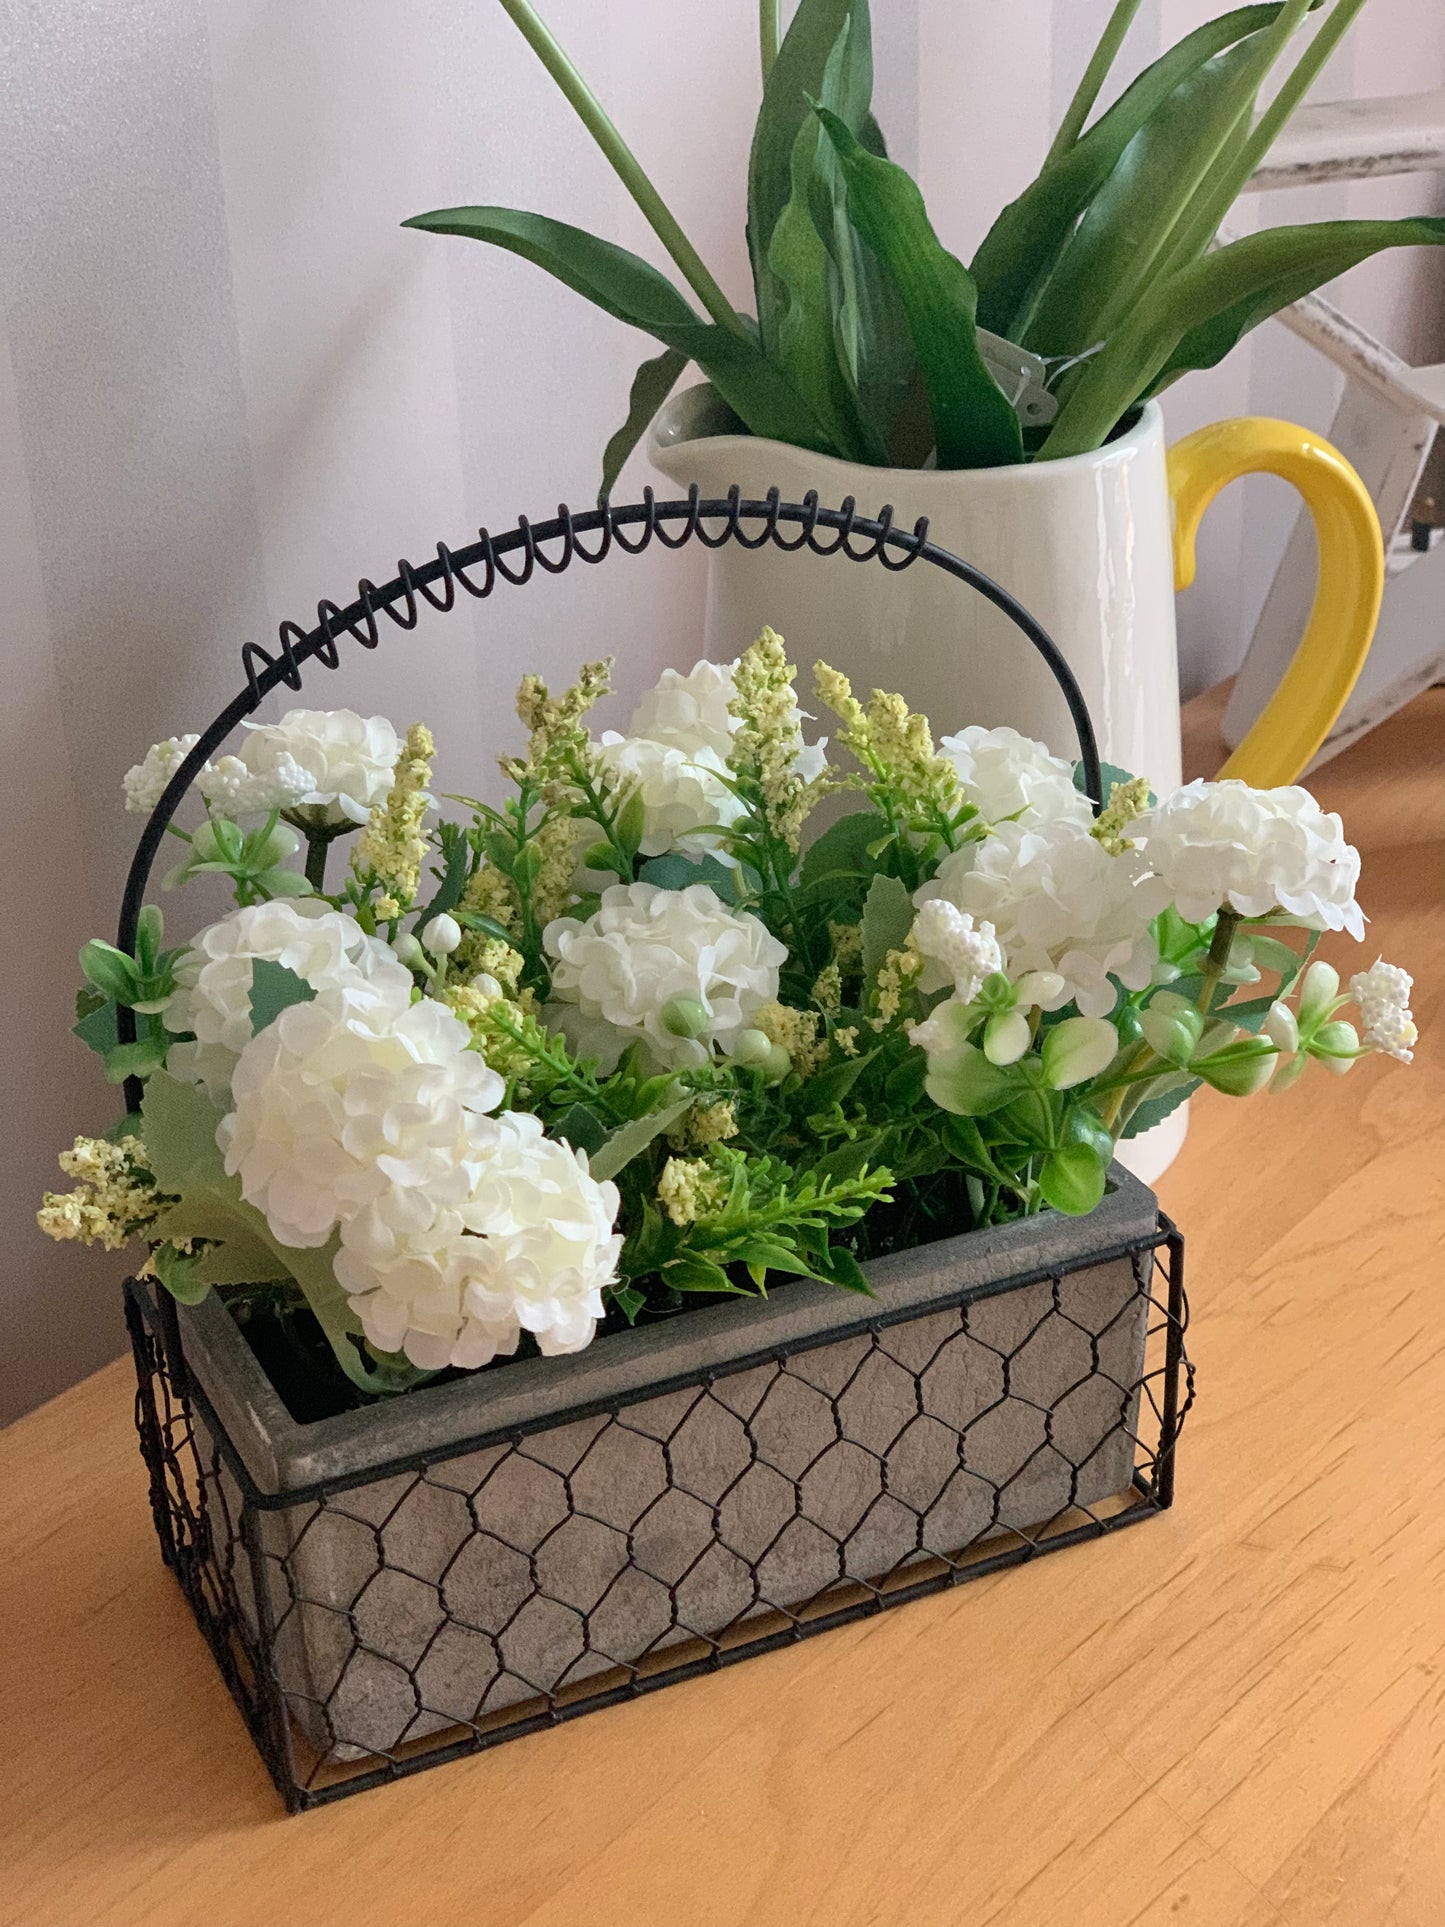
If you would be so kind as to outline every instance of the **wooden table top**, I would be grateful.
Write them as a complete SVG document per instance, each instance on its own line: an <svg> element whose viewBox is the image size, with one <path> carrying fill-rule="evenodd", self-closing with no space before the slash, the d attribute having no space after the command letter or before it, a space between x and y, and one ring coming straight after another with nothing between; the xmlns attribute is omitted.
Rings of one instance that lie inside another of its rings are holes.
<svg viewBox="0 0 1445 1927"><path fill-rule="evenodd" d="M0 1435L0 1868L0 1922L19 1927L886 1927L1439 1927L1445 1911L1445 1318L1441 1257L1445 1171L1445 691L1434 691L1319 774L1314 787L1363 849L1368 945L1414 970L1423 1043L1411 1070L1375 1060L1340 1080L1315 1071L1283 1097L1197 1100L1190 1141L1160 1193L1187 1234L1199 1400L1182 1442L1175 1510L1133 1530L293 1820L283 1811L155 1545L132 1431L130 1366L118 1362ZM1190 721L1199 763L1215 757L1209 700Z"/></svg>

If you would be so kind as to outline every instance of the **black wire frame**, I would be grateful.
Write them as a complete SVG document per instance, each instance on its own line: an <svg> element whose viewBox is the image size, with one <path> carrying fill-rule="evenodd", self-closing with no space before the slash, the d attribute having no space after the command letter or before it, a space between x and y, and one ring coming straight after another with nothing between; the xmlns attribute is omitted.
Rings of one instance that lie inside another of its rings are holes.
<svg viewBox="0 0 1445 1927"><path fill-rule="evenodd" d="M456 607L458 590L483 600L501 583L521 588L537 575L560 575L575 561L596 566L615 552L637 556L655 543L670 551L695 540L712 550L731 543L750 550L765 547L877 563L895 574L922 560L965 585L1003 613L1045 662L1064 697L1078 741L1084 788L1096 811L1102 804L1102 773L1095 731L1079 682L1058 646L1038 621L1011 593L970 563L928 539L929 518L920 518L910 530L895 525L893 508L885 505L876 517L862 516L850 496L836 508L821 507L817 491L808 491L801 503L784 502L775 486L761 499L744 498L736 484L722 497L704 499L694 484L686 499L658 502L649 487L640 502L616 507L604 498L595 509L575 513L562 503L555 517L538 523L521 516L515 527L495 536L482 528L476 541L456 551L439 542L435 559L418 566L402 558L392 579L379 587L363 577L354 600L344 608L322 599L310 631L287 619L279 625L277 654L247 642L241 652L246 685L215 717L178 767L142 830L128 873L117 928L116 947L132 955L145 892L160 844L189 787L212 754L269 693L283 685L299 691L306 663L336 669L343 633L367 650L380 646L380 614L405 631L417 627L423 604L440 613ZM135 1040L135 1014L124 1007L118 1011L118 1039L123 1043ZM137 1109L142 1088L133 1078L125 1086L127 1108Z"/></svg>
<svg viewBox="0 0 1445 1927"><path fill-rule="evenodd" d="M1119 1422L1133 1468L1127 1491L1108 1504L1082 1498L1077 1466L1066 1504L1031 1529L998 1522L954 1555L902 1565L880 1578L829 1587L814 1600L617 1669L589 1685L546 1691L500 1715L461 1716L415 1740L350 1750L343 1767L308 1745L295 1717L297 1693L283 1681L280 1654L289 1607L275 1608L274 1570L289 1572L290 1556L267 1545L265 1520L318 1508L299 1529L298 1544L323 1510L411 1475L418 1481L499 1448L517 1454L531 1438L590 1418L625 1427L632 1408L683 1390L710 1400L727 1381L771 1365L784 1374L802 1355L860 1338L886 1348L888 1329L917 1319L916 1312L861 1318L846 1328L730 1362L726 1368L643 1387L620 1399L557 1411L531 1423L457 1442L438 1455L415 1452L376 1468L276 1494L259 1490L204 1391L185 1367L173 1299L129 1281L125 1311L137 1370L136 1416L160 1545L288 1812L300 1812L641 1696L952 1587L1112 1533L1165 1511L1173 1503L1177 1443L1194 1395L1194 1370L1185 1350L1188 1316L1182 1236L1161 1212L1155 1231L1066 1265L1027 1270L986 1288L991 1301L1047 1286L1060 1313L1065 1280L1119 1259L1129 1260L1146 1333L1142 1373L1134 1383L1103 1382L1122 1395ZM356 1651L366 1642L355 1613L342 1609ZM1054 1439L1053 1423L1077 1385L1044 1418L1045 1438ZM568 1518L587 1514L568 1478ZM375 1534L380 1569L399 1570L388 1562L380 1526ZM667 1492L684 1491L668 1458ZM956 1303L964 1309L981 1294L962 1289ZM929 1319L955 1303L946 1297L930 1306ZM713 1505L712 1533L719 1537L720 1504ZM962 1424L962 1441L987 1408ZM802 1480L794 1488L802 1519ZM635 1553L628 1533L628 1571ZM835 1426L842 1401L832 1399Z"/></svg>

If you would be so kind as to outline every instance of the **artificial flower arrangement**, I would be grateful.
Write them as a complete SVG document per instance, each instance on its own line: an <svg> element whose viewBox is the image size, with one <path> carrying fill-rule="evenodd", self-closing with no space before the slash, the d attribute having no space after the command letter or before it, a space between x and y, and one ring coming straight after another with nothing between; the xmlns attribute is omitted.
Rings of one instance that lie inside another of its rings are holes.
<svg viewBox="0 0 1445 1927"><path fill-rule="evenodd" d="M745 195L753 313L735 308L599 101L528 0L500 0L626 188L671 260L676 279L609 240L532 211L487 205L446 208L415 216L406 226L474 238L519 255L663 347L637 370L626 420L603 453L605 491L690 363L704 371L720 403L716 431L751 433L871 466L977 468L1070 457L1101 447L1135 407L1193 370L1216 366L1255 325L1384 248L1445 242L1441 219L1331 221L1271 228L1216 246L1222 221L1343 40L1365 0L1285 0L1235 7L1195 28L1134 78L1104 111L1095 112L1142 0L1116 0L1037 176L998 216L967 268L935 233L916 182L892 159L872 109L872 32L868 0L800 0L782 36L778 0L758 0L763 91L751 142ZM1021 363L1043 390L1022 422L999 377L1016 386Z"/></svg>
<svg viewBox="0 0 1445 1927"><path fill-rule="evenodd" d="M443 1370L578 1351L604 1332L807 1277L866 1294L868 1258L1045 1209L1087 1214L1102 1198L1116 1141L1155 1123L1202 1082L1233 1097L1288 1085L1314 1063L1339 1073L1373 1050L1409 1061L1414 1035L1406 973L1380 961L1349 981L1309 954L1324 930L1364 937L1356 853L1305 789L1194 782L1162 801L1121 771L1097 816L1067 763L1010 729L966 728L939 741L897 694L858 702L844 677L818 663L814 699L836 719L836 744L809 743L783 642L769 630L735 662L666 672L621 735L588 731L609 667L592 663L560 698L529 675L518 693L527 747L501 764L511 790L501 807L461 797L464 821L441 816L431 790L431 734L344 712L293 711L199 774L202 814L167 885L208 874L230 879L238 907L170 950L158 908L144 909L133 956L97 940L82 951L79 1035L104 1054L111 1080L143 1080L141 1110L61 1157L77 1188L45 1198L39 1221L53 1237L149 1245L148 1272L185 1304L218 1290L242 1321L321 1332L358 1397L400 1392ZM124 780L127 808L150 812L196 738L158 743ZM344 872L327 879L329 846L355 833ZM116 1007L136 1012L136 1040L117 1042Z"/></svg>

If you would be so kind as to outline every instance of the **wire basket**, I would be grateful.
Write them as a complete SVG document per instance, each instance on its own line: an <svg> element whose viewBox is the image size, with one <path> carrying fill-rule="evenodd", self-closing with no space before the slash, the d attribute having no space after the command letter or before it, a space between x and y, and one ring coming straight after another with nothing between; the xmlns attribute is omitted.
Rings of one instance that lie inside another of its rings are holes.
<svg viewBox="0 0 1445 1927"><path fill-rule="evenodd" d="M648 1328L603 1340L574 1359L526 1361L309 1427L291 1419L219 1302L190 1309L131 1280L125 1302L138 1376L137 1421L159 1541L288 1809L301 1810L1148 1518L1172 1503L1176 1441L1191 1398L1181 1240L1145 1190L1116 1167L1106 1203L1088 1220L1033 1219L877 1261L867 1315L830 1287L796 1281L758 1307L734 1304L693 1313L665 1340ZM805 549L899 571L921 562L942 569L1002 609L1057 677L1078 736L1083 785L1098 808L1102 773L1086 705L1055 643L1005 590L913 529L842 506L698 496L611 506L507 530L360 588L349 606L321 602L311 631L283 622L277 652L243 649L244 687L196 742L144 827L128 877L116 941L129 952L159 841L191 781L224 738L278 685L298 688L308 664L336 667L344 638L375 649L384 615L404 630L459 600L659 544Z"/></svg>

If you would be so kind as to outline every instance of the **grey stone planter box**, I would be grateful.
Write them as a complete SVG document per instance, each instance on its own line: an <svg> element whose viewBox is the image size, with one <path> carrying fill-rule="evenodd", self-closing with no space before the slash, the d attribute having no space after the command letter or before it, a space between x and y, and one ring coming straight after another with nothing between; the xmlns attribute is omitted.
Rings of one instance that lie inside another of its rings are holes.
<svg viewBox="0 0 1445 1927"><path fill-rule="evenodd" d="M292 1752L297 1729L322 1764L364 1760L404 1771L413 1743L435 1735L478 1746L518 1723L535 1724L845 1616L1043 1549L1045 1527L1067 1540L1167 1503L1179 1355L1146 1366L1146 1337L1174 1324L1154 1263L1161 1235L1154 1195L1116 1166L1105 1202L1084 1221L1052 1215L944 1241L869 1266L873 1300L807 1282L603 1340L573 1359L527 1361L310 1425L292 1421L227 1312L215 1298L178 1314L200 1475L178 1571L223 1663L217 1626L249 1652L258 1680L249 1698L232 1682L289 1797L312 1783ZM151 1468L174 1447L175 1421L161 1414Z"/></svg>

